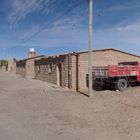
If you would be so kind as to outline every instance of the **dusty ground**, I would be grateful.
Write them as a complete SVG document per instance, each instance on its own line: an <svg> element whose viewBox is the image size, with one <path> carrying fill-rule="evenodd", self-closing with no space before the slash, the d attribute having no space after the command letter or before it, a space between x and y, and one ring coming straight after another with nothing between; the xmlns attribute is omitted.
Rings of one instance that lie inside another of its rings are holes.
<svg viewBox="0 0 140 140"><path fill-rule="evenodd" d="M47 83L46 92L43 91L44 87L44 82L35 80L25 79L18 76L0 72L0 140L140 140L140 88L136 87L135 88L131 88L123 93L112 91L93 92L95 93L93 99L89 99L85 96L75 93L65 89L59 88L53 85Z"/></svg>

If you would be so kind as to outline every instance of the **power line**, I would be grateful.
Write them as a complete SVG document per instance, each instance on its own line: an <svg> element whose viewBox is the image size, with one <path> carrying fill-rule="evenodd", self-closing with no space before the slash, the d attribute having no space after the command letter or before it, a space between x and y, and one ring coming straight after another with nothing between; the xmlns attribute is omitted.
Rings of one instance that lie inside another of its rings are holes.
<svg viewBox="0 0 140 140"><path fill-rule="evenodd" d="M72 9L68 9L65 13L66 14L61 15L55 19L50 23L49 23L46 25L41 29L32 35L27 39L22 42L25 43L29 41L36 36L49 27L52 23L53 22L55 22L64 17L72 11L78 7L84 3L82 2L86 2L87 1L83 0L82 1L76 4Z"/></svg>
<svg viewBox="0 0 140 140"><path fill-rule="evenodd" d="M22 48L22 45L29 41L33 38L39 34L44 30L48 28L52 23L53 22L55 22L62 18L64 18L64 17L75 9L82 5L83 4L85 4L82 2L88 2L86 0L82 0L82 1L78 3L73 7L70 7L72 8L68 10L64 13L66 14L61 15L56 18L50 23L49 23L42 28L42 29L38 31L27 39L23 41L23 44L19 45L20 48L21 46ZM55 10L60 10L66 7L66 5L64 5L60 8L56 8ZM13 49L17 47L18 47L17 45L15 46L14 46L8 49L11 50L9 49ZM42 4L41 2L40 4Z"/></svg>
<svg viewBox="0 0 140 140"><path fill-rule="evenodd" d="M24 43L28 42L29 41L33 38L39 34L44 30L48 28L52 23L48 23L50 24L45 25L42 29L38 31L30 37L23 42ZM53 22L55 22L60 19L66 16L66 14L70 13L73 9L74 9L78 7L82 4L84 4L82 2L86 1L84 0L79 3L71 10L67 10L67 12L63 15L60 16L56 18Z"/></svg>

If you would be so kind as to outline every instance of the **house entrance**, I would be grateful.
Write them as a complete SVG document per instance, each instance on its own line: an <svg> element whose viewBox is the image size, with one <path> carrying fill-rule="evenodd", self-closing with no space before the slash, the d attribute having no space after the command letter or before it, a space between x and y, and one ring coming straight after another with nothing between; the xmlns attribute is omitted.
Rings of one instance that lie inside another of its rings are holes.
<svg viewBox="0 0 140 140"><path fill-rule="evenodd" d="M57 84L58 86L62 86L62 63L59 63L57 66Z"/></svg>

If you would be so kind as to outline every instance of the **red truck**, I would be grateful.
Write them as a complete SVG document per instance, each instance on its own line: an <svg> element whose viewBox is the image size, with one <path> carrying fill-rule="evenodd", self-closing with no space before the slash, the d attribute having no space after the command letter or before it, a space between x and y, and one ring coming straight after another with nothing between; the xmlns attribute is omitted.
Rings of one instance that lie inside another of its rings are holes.
<svg viewBox="0 0 140 140"><path fill-rule="evenodd" d="M104 67L100 66L93 67L93 82L96 83L100 84L103 87L112 87L118 90L122 91L126 89L128 87L134 84L140 83L140 63L138 62L121 62L117 64L119 65L114 65L102 66Z"/></svg>

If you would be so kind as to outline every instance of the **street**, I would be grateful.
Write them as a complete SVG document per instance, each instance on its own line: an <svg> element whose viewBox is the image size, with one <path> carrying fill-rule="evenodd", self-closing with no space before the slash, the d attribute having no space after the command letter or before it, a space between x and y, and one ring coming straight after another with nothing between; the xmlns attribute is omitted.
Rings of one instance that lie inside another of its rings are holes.
<svg viewBox="0 0 140 140"><path fill-rule="evenodd" d="M140 88L138 87L130 88L126 91L122 93L114 91L106 91L94 92L93 98L91 99L79 93L68 90L69 89L60 88L55 85L47 83L46 84L42 81L35 80L23 78L18 75L10 74L6 72L0 72L0 140L129 140L140 140Z"/></svg>

